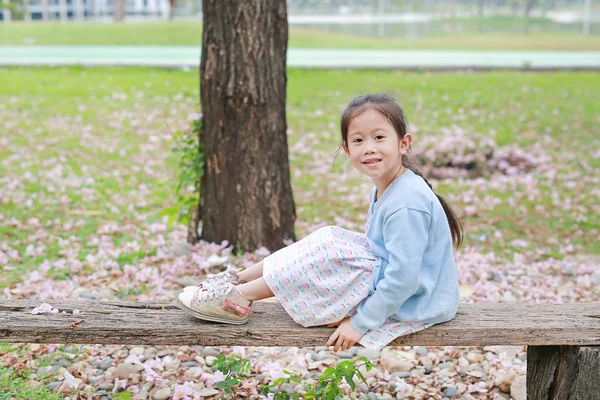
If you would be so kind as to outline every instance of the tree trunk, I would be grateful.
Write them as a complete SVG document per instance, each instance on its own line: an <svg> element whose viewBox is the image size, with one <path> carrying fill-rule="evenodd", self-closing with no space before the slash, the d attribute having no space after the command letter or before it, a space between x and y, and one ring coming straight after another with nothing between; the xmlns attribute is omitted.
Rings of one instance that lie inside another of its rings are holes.
<svg viewBox="0 0 600 400"><path fill-rule="evenodd" d="M535 0L526 0L525 3L525 8L524 17L525 21L524 22L524 34L528 34L529 32L529 21L530 13L533 8L535 4Z"/></svg>
<svg viewBox="0 0 600 400"><path fill-rule="evenodd" d="M529 346L527 352L527 388L528 400L579 400L598 399L600 395L600 347L556 346Z"/></svg>
<svg viewBox="0 0 600 400"><path fill-rule="evenodd" d="M61 22L66 22L68 19L67 1L65 0L59 0L59 13Z"/></svg>
<svg viewBox="0 0 600 400"><path fill-rule="evenodd" d="M556 1L557 0L547 0L542 3L542 15L541 17L545 19L548 11L554 9Z"/></svg>
<svg viewBox="0 0 600 400"><path fill-rule="evenodd" d="M285 112L286 90L286 55L288 36L286 0L225 1L203 0L203 34L201 68L201 104L204 116L203 137L206 164L201 238L206 241L219 243L226 239L236 250L251 251L263 246L272 251L280 249L288 239L294 240L295 209L290 180Z"/></svg>
<svg viewBox="0 0 600 400"><path fill-rule="evenodd" d="M82 0L75 0L74 3L74 19L81 22L85 19L85 12L83 2Z"/></svg>
<svg viewBox="0 0 600 400"><path fill-rule="evenodd" d="M44 21L48 21L49 19L49 13L48 4L48 0L41 0L41 8L42 20Z"/></svg>
<svg viewBox="0 0 600 400"><path fill-rule="evenodd" d="M448 17L450 21L449 25L452 32L455 32L457 29L457 23L455 19L456 17L456 0L449 0L448 5Z"/></svg>
<svg viewBox="0 0 600 400"><path fill-rule="evenodd" d="M513 18L517 16L517 14L519 7L519 1L517 0L513 0L511 4L511 15Z"/></svg>
<svg viewBox="0 0 600 400"><path fill-rule="evenodd" d="M171 21L172 21L174 17L174 13L175 9L177 6L177 0L169 0L169 7L168 20Z"/></svg>
<svg viewBox="0 0 600 400"><path fill-rule="evenodd" d="M483 31L483 21L485 4L485 0L478 0L478 30L480 35Z"/></svg>
<svg viewBox="0 0 600 400"><path fill-rule="evenodd" d="M0 11L2 14L3 19L1 20L5 23L9 23L12 19L12 13L10 5L9 0L4 0L0 1ZM5 7L2 7L4 3Z"/></svg>
<svg viewBox="0 0 600 400"><path fill-rule="evenodd" d="M535 4L535 0L526 0L525 3L525 18L529 18L531 10L532 10Z"/></svg>
<svg viewBox="0 0 600 400"><path fill-rule="evenodd" d="M29 0L23 0L23 13L24 13L23 17L24 21L29 22L31 22L31 14L30 9Z"/></svg>
<svg viewBox="0 0 600 400"><path fill-rule="evenodd" d="M114 18L115 22L123 22L125 17L125 4L126 0L115 0L114 9Z"/></svg>

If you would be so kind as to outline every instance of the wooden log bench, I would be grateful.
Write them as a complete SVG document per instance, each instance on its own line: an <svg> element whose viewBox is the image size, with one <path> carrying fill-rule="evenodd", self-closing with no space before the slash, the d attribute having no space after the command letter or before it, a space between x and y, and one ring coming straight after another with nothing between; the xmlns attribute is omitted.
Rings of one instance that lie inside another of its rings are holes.
<svg viewBox="0 0 600 400"><path fill-rule="evenodd" d="M227 325L200 321L187 316L174 305L163 303L48 301L52 306L65 314L32 314L31 310L43 303L38 300L0 300L0 342L86 344L239 346L323 346L334 329L325 327L304 328L293 321L278 303L257 302L253 306L253 317L246 325ZM389 345L451 346L527 345L527 392L529 400L600 400L600 302L594 303L560 304L500 304L492 303L462 304L454 320L396 340ZM79 314L72 314L75 309L81 310Z"/></svg>

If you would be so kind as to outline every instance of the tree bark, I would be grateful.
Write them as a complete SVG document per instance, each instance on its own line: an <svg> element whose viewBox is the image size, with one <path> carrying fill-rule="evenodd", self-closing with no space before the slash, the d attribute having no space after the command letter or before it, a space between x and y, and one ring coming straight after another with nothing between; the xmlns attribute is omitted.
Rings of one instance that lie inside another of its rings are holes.
<svg viewBox="0 0 600 400"><path fill-rule="evenodd" d="M263 246L274 252L284 246L287 239L294 240L295 209L290 180L285 111L286 91L286 55L288 35L286 0L225 1L203 0L203 34L201 68L201 101L204 117L204 149L206 169L201 239L211 242L228 241L236 250L251 251Z"/></svg>
<svg viewBox="0 0 600 400"><path fill-rule="evenodd" d="M529 346L527 353L527 392L529 400L584 400L600 398L600 347L556 346Z"/></svg>

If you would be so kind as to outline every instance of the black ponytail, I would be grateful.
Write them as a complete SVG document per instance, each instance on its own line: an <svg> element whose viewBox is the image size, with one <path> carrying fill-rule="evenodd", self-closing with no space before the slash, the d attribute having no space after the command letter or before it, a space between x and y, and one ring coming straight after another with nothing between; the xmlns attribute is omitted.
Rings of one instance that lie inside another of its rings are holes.
<svg viewBox="0 0 600 400"><path fill-rule="evenodd" d="M460 221L453 210L449 205L444 199L444 198L436 193L435 192L432 186L419 170L412 164L408 161L407 156L403 156L403 164L405 168L410 169L414 173L422 178L431 189L434 193L440 202L446 215L447 219L451 232L452 240L455 247L458 248L462 245L464 237L464 233Z"/></svg>

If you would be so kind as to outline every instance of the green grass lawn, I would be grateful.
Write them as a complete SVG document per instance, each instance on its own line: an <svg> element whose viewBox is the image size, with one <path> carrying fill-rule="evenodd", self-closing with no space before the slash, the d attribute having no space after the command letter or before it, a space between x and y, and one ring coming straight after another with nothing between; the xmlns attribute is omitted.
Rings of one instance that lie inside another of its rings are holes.
<svg viewBox="0 0 600 400"><path fill-rule="evenodd" d="M360 231L366 215L368 180L355 174L342 155L334 165L334 154L339 142L339 113L354 95L383 90L395 95L405 108L417 152L424 137L456 137L457 132L478 133L495 139L499 146L514 145L526 152L536 152L536 145L550 157L538 172L525 176L433 181L436 191L446 197L460 215L466 230L465 247L483 254L492 252L500 259L509 259L516 253L527 252L541 258L563 258L565 248L572 245L580 254L600 254L597 194L600 164L598 119L600 82L596 73L573 72L547 73L492 72L488 73L417 73L386 71L315 71L290 69L288 76L287 115L288 119L292 181L298 216L296 231L301 238L322 222ZM144 68L69 68L1 68L0 100L0 240L18 252L21 260L0 268L0 290L22 281L46 260L77 260L86 264L77 272L82 279L94 271L94 263L86 258L103 246L110 252L121 251L114 261L117 269L155 254L159 245L149 243L148 225L165 220L160 212L176 203L177 158L169 151L174 145L170 135L188 126L187 116L198 111L198 73ZM10 398L46 398L47 392L26 387L27 374L0 367L0 388L11 386ZM58 282L70 279L69 269L51 268L46 275ZM123 299L140 294L146 288L118 292ZM465 213L472 206L477 212Z"/></svg>
<svg viewBox="0 0 600 400"><path fill-rule="evenodd" d="M133 220L128 202L120 203L116 198L143 183L151 193L152 202L139 209L159 219L158 212L174 201L172 182L177 173L175 158L168 153L171 146L168 133L185 127L187 114L198 111L198 76L193 72L110 68L18 69L2 70L5 82L0 92L0 114L10 127L0 134L10 144L0 147L0 160L14 157L23 151L31 163L5 165L10 176L17 180L27 173L37 175L44 173L43 163L63 157L63 174L71 179L88 175L95 177L94 196L90 199L78 189L64 194L74 206L66 207L59 202L34 202L29 210L0 203L3 218L22 220L33 214L45 221L71 219L78 211L69 208L88 210L80 216L84 225L77 231L83 241L87 232L93 232L101 220L108 218L123 223ZM599 163L592 153L599 134L597 111L600 105L596 94L600 85L595 73L532 73L500 72L475 74L354 71L315 71L291 70L289 74L288 115L294 188L299 210L299 235L306 234L305 223L314 224L320 218L332 222L339 213L358 224L362 217L348 201L345 193L337 193L336 174L341 172L343 185L361 181L349 168L338 163L330 170L322 166L323 162L333 164L338 141L338 118L344 104L353 96L361 93L384 90L398 97L406 109L409 121L415 130L415 149L421 135L442 135L445 129L460 129L494 136L499 146L516 145L525 149L540 142L561 171L582 169L582 161L590 168L598 168ZM522 237L527 220L540 228L555 229L556 220L540 221L535 213L522 216L512 207L493 208L481 219L510 218L518 225L508 229L511 237ZM569 224L568 230L589 232L598 221L590 194L582 204L591 221ZM51 194L45 184L35 180L22 182L23 196ZM440 192L450 194L468 184L439 181ZM597 240L584 235L575 239L597 252ZM479 218L468 219L468 231L480 231ZM564 187L563 193L582 191L589 194L592 188ZM23 267L34 267L38 259L24 258ZM135 165L148 159L152 163L141 169ZM310 173L314 168L325 168L322 174ZM105 172L112 170L122 171L118 177ZM16 234L25 237L31 233L26 229ZM560 217L566 220L571 212L566 211ZM295 151L307 146L311 152ZM150 134L155 145L148 144Z"/></svg>
<svg viewBox="0 0 600 400"><path fill-rule="evenodd" d="M448 21L437 21L431 24L428 34L417 39L403 39L405 26L391 25L386 28L394 38L383 39L359 35L355 32L365 28L358 26L347 26L347 34L329 32L327 26L311 29L291 26L289 48L349 48L372 49L441 49L488 50L600 50L600 37L596 35L585 36L575 29L554 30L547 27L546 22L532 21L529 35L521 35L523 21L519 19L491 19L476 19ZM200 22L175 22L170 23L157 22L151 23L109 24L85 23L54 23L36 24L14 23L0 25L0 45L165 45L201 46L202 27Z"/></svg>

